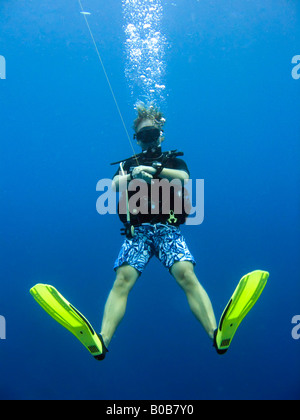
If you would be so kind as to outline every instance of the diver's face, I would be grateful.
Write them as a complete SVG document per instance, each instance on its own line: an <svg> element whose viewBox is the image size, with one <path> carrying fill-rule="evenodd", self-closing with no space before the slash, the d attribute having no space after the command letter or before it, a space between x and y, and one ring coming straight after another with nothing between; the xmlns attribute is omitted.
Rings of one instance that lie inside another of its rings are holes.
<svg viewBox="0 0 300 420"><path fill-rule="evenodd" d="M152 146L156 146L160 144L160 129L155 124L152 120L146 119L142 120L137 129L136 136L137 141L140 146L144 149L145 149Z"/></svg>

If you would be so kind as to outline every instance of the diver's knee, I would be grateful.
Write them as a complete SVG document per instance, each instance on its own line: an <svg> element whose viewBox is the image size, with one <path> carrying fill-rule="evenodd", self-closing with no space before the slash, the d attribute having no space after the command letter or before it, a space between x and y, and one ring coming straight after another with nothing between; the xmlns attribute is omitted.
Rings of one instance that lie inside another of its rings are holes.
<svg viewBox="0 0 300 420"><path fill-rule="evenodd" d="M194 272L194 269L192 265L185 265L176 270L177 271L173 274L178 284L185 290L191 289L197 285L198 281Z"/></svg>
<svg viewBox="0 0 300 420"><path fill-rule="evenodd" d="M138 276L132 267L129 268L128 266L122 266L117 270L116 277L113 287L114 290L120 294L127 293L131 290L136 281L138 277Z"/></svg>

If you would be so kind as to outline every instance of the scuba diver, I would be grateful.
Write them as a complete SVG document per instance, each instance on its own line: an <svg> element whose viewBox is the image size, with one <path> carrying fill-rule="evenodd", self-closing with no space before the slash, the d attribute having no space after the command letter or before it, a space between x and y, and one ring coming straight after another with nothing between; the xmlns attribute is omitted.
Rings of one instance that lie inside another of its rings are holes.
<svg viewBox="0 0 300 420"><path fill-rule="evenodd" d="M112 180L115 192L124 191L119 203L119 216L124 226L125 239L114 265L116 275L114 283L105 305L100 334L96 332L87 319L51 285L38 284L29 291L49 315L75 335L80 341L97 360L104 360L113 336L125 314L129 294L152 257L156 256L173 277L185 293L191 311L202 326L219 354L226 353L239 325L258 299L266 284L269 274L265 271L257 270L243 276L227 305L217 326L211 300L195 274L195 260L188 247L179 227L185 223L188 213L187 197L185 195L184 183L190 178L190 173L185 161L179 158L183 153L175 151L162 152L163 128L165 121L163 115L157 108L140 104L137 108L138 115L134 123L134 137L141 148L141 153L119 162L119 167ZM169 197L164 197L162 189L156 200L153 200L152 189L157 181L174 182L175 187L169 190ZM140 189L137 201L133 200L138 185ZM176 206L180 200L182 206ZM130 187L134 184L135 188Z"/></svg>
<svg viewBox="0 0 300 420"><path fill-rule="evenodd" d="M125 175L118 170L113 179L113 185L116 191L119 191L119 186L138 180L148 184L148 194L145 201L147 211L134 214L134 209L130 209L130 222L127 228L127 235L114 266L116 273L116 279L105 306L101 332L105 345L108 346L118 325L124 316L129 292L143 272L151 257L155 255L168 270L185 293L191 310L212 340L217 326L211 302L206 292L199 282L194 271L195 259L189 250L185 240L180 230L180 224L184 223L187 216L184 210L186 206L182 206L182 214L175 213L172 197L161 197L159 214L152 214L151 185L154 179L179 180L182 185L189 177L189 171L185 161L176 157L177 151L162 153L161 147L163 133L162 128L165 121L161 113L153 107L147 108L141 106L138 110L138 117L134 123L135 136L137 143L142 149L142 153L125 161L123 168ZM162 202L166 202L170 201L170 213L162 214ZM126 227L126 215L120 215L121 220ZM131 235L130 230L133 225L135 234ZM129 201L131 196L129 191Z"/></svg>

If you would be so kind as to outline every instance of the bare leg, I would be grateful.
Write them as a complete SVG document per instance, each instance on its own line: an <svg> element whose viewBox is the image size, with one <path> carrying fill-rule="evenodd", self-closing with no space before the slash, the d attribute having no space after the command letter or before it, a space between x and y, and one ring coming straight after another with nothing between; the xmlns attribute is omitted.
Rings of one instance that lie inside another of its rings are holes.
<svg viewBox="0 0 300 420"><path fill-rule="evenodd" d="M190 308L197 319L202 325L209 336L213 341L214 331L217 327L215 316L211 302L206 292L199 282L195 274L193 263L186 261L182 262L176 262L171 269L171 273L182 288L186 294Z"/></svg>
<svg viewBox="0 0 300 420"><path fill-rule="evenodd" d="M118 326L122 320L125 314L127 303L128 295L140 275L136 269L128 265L125 265L118 268L116 278L112 289L108 297L105 307L101 330L101 334L103 338L105 345L108 346Z"/></svg>

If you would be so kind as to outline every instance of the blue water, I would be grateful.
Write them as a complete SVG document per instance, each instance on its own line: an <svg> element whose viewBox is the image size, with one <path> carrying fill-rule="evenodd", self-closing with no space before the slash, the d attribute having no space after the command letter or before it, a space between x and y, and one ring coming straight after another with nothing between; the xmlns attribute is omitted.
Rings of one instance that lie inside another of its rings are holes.
<svg viewBox="0 0 300 420"><path fill-rule="evenodd" d="M205 179L205 220L200 226L186 226L182 229L191 250L197 260L197 275L209 294L218 318L242 275L257 268L269 270L270 278L262 297L240 328L226 357L217 355L206 335L189 310L185 296L168 273L156 260L152 261L130 295L126 317L112 341L109 354L103 364L93 360L75 338L52 320L32 299L29 289L38 282L52 284L80 310L100 330L103 308L114 279L112 267L122 242L118 217L112 215L100 216L96 210L98 179L112 177L115 170L108 163L132 155L131 149L77 2L3 0L0 5L0 54L6 58L7 79L0 81L0 115L1 269L0 314L6 318L6 340L0 340L0 399L300 399L300 341L292 338L292 317L300 313L299 250L300 121L299 114L300 81L292 78L292 58L300 53L300 9L298 0L230 0L164 0L162 27L167 40L164 109L167 118L165 150L177 148L184 151L192 178ZM83 5L91 14L89 21L126 124L130 128L135 115L131 93L125 76L124 25L121 2L86 0Z"/></svg>

